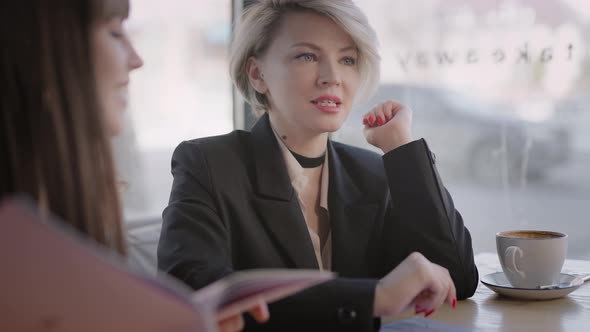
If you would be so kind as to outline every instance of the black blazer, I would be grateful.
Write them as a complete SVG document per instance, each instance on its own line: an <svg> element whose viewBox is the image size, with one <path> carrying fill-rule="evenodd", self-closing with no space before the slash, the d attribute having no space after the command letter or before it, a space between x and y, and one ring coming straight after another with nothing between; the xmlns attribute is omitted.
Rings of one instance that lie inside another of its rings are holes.
<svg viewBox="0 0 590 332"><path fill-rule="evenodd" d="M378 328L373 318L374 290L378 279L388 273L413 251L417 251L449 270L457 289L459 300L471 296L476 288L479 277L474 262L470 235L437 173L434 159L423 139L399 147L383 156L358 148L330 141L328 147L330 174L328 200L332 237L332 269L340 275L337 279L309 289L270 306L271 317L269 323L258 326L248 319L246 330L306 331L311 330L368 331ZM168 207L163 211L163 225L158 250L158 267L196 289L200 288L236 270L259 268L318 268L310 236L277 142L266 114L257 123L251 132L235 131L226 135L198 139L181 143L172 156L172 172L174 179Z"/></svg>

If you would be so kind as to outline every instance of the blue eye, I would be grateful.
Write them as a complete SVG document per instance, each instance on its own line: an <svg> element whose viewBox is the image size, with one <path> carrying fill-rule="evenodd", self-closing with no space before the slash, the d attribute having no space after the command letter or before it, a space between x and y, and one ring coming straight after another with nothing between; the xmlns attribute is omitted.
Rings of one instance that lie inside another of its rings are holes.
<svg viewBox="0 0 590 332"><path fill-rule="evenodd" d="M341 60L343 64L347 65L352 66L356 65L356 59L352 57L346 57Z"/></svg>
<svg viewBox="0 0 590 332"><path fill-rule="evenodd" d="M301 60L305 62L310 62L315 61L317 60L317 56L315 54L309 53L304 53L299 55L298 56L297 54L296 59Z"/></svg>

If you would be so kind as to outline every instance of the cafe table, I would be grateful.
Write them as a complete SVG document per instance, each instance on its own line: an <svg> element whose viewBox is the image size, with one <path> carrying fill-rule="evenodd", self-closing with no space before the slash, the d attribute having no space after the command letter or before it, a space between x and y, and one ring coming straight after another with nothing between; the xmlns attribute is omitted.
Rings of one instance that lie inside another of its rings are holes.
<svg viewBox="0 0 590 332"><path fill-rule="evenodd" d="M455 310L445 304L427 318L453 326L461 327L468 331L492 331L511 332L528 331L551 332L590 331L590 282L587 282L576 290L563 298L541 301L516 299L500 296L480 282L473 297L458 302ZM482 253L475 256L475 261L479 271L480 278L490 273L502 271L496 253ZM590 274L590 261L567 259L562 270L563 273L571 273L579 275ZM423 317L409 313L395 319L384 319L385 323L389 323L413 317Z"/></svg>

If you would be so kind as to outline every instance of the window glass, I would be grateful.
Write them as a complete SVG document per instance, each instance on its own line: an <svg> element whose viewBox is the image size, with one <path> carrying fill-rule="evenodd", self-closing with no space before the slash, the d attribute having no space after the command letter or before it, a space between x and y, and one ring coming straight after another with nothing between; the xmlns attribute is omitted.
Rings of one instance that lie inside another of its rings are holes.
<svg viewBox="0 0 590 332"><path fill-rule="evenodd" d="M130 106L125 115L128 123L126 130L114 143L119 177L126 184L123 196L125 217L129 224L158 220L167 202L171 186L170 162L173 150L183 140L225 133L233 130L232 95L228 68L227 47L229 42L231 21L231 0L172 0L168 1L150 0L131 0L132 11L127 26L131 39L144 61L144 67L132 74L130 88Z"/></svg>
<svg viewBox="0 0 590 332"><path fill-rule="evenodd" d="M372 105L387 98L397 100L413 108L415 138L424 137L437 157L438 168L472 234L475 252L495 252L495 232L513 229L537 229L563 231L569 234L569 258L590 258L588 219L588 206L590 202L590 61L588 49L590 41L590 8L584 0L463 1L457 0L365 0L356 2L367 13L380 38L382 62L382 83L377 96L354 110L343 129L334 135L337 140L369 148L362 135L361 116Z"/></svg>

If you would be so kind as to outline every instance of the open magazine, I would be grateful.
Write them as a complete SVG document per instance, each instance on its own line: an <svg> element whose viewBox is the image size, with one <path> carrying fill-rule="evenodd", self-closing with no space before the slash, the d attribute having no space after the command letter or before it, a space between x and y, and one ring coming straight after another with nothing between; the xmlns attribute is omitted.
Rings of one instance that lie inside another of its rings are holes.
<svg viewBox="0 0 590 332"><path fill-rule="evenodd" d="M150 277L130 270L120 256L94 243L62 223L41 216L31 205L21 200L10 199L0 202L0 331L88 331L216 331L216 319L232 316L250 308L261 299L270 303L308 287L333 278L333 273L314 270L254 270L237 272L198 291L194 292L179 282L166 276Z"/></svg>

